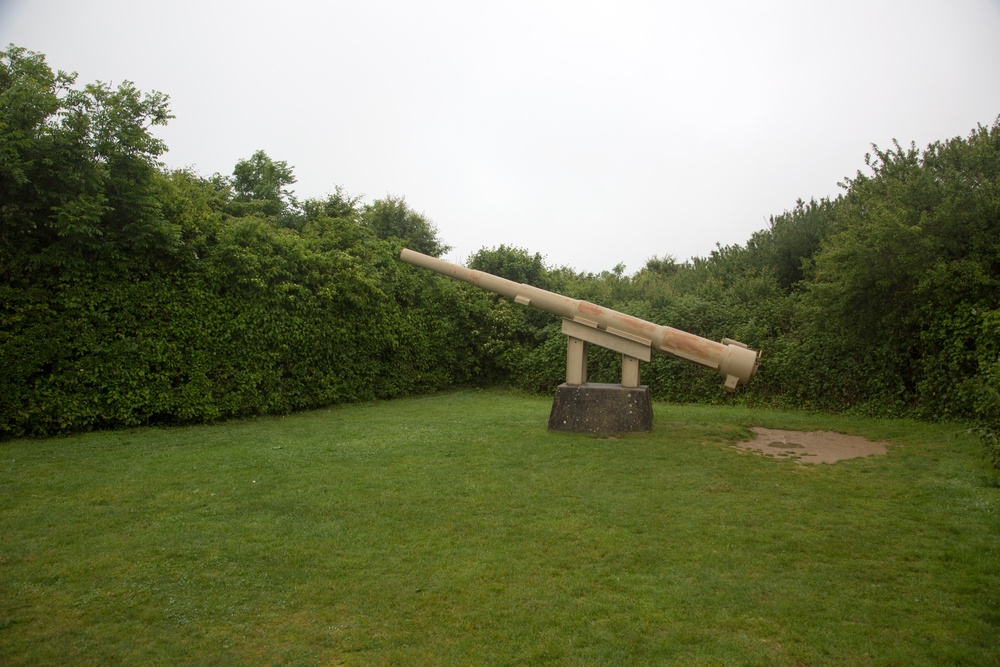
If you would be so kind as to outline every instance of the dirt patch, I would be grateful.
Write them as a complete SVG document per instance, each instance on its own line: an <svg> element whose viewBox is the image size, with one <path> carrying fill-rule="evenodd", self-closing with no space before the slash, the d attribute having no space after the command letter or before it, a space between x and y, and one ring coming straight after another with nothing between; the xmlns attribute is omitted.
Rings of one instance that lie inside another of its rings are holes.
<svg viewBox="0 0 1000 667"><path fill-rule="evenodd" d="M870 441L860 436L852 436L826 431L814 431L810 432L781 430L754 427L755 439L739 443L735 447L768 456L794 459L801 463L833 463L845 459L885 454L887 450L887 443Z"/></svg>

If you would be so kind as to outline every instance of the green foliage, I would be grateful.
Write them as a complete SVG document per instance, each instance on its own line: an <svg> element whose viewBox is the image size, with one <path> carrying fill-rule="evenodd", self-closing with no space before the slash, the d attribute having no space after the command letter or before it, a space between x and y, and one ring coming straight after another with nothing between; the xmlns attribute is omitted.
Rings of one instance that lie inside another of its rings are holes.
<svg viewBox="0 0 1000 667"><path fill-rule="evenodd" d="M233 191L231 210L237 215L257 215L272 219L287 218L298 205L290 188L296 181L292 168L284 161L274 161L262 150L258 150L249 159L241 160L235 166L230 184Z"/></svg>
<svg viewBox="0 0 1000 667"><path fill-rule="evenodd" d="M518 283L526 284L543 289L550 289L548 271L545 265L543 257L538 253L532 254L526 249L503 245L493 248L483 248L472 255L468 262L469 268L499 276Z"/></svg>
<svg viewBox="0 0 1000 667"><path fill-rule="evenodd" d="M967 138L935 143L922 152L913 147L878 150L866 160L872 173L851 179L835 227L818 254L803 305L804 326L818 339L829 341L850 363L838 379L842 386L853 384L863 387L859 399L884 405L895 411L908 408L926 416L996 419L979 397L997 391L989 371L996 358L995 334L984 323L997 304L1000 249L997 240L1000 229L1000 126L980 128Z"/></svg>
<svg viewBox="0 0 1000 667"><path fill-rule="evenodd" d="M383 201L366 209L339 189L325 200L296 203L286 189L295 180L288 165L259 152L236 166L234 181L160 170L156 157L166 148L148 130L170 118L164 95L143 95L127 82L114 91L100 83L75 91L73 76L51 73L41 56L13 47L3 54L0 166L3 170L0 242L0 355L6 371L0 378L0 435L44 434L123 425L204 421L249 414L284 413L309 407L421 392L496 375L495 364L462 332L487 301L478 294L457 312L447 308L454 287L400 266L396 241L382 241L375 233L379 213L400 212L413 230L433 231L423 218L407 210L402 200Z"/></svg>
<svg viewBox="0 0 1000 667"><path fill-rule="evenodd" d="M402 240L405 246L418 252L437 257L450 249L438 239L436 227L425 216L410 209L403 197L388 196L364 207L362 215L363 222L378 238L386 240Z"/></svg>
<svg viewBox="0 0 1000 667"><path fill-rule="evenodd" d="M49 433L118 425L198 421L260 413L281 413L340 402L393 397L473 380L470 368L489 366L472 342L460 346L463 322L445 309L452 285L406 272L395 258L398 249L373 241L366 251L344 252L316 230L317 221L301 235L253 217L241 217L220 225L212 236L193 246L191 263L184 272L105 283L97 278L56 287L49 291L5 289L1 349L16 362L3 379L4 403L0 429L10 434ZM186 175L173 178L191 186Z"/></svg>
<svg viewBox="0 0 1000 667"><path fill-rule="evenodd" d="M543 311L517 306L511 308L508 301L491 293L489 300L495 313L503 318L505 326L499 329L510 343L491 342L491 347L498 351L497 362L499 367L507 370L499 377L534 391L553 386L549 379L564 375L564 369L556 370L548 354L550 346L544 345L553 336L562 340L555 317ZM540 253L533 254L522 248L502 245L494 248L482 248L471 257L468 263L469 268L499 276L512 281L552 291L553 287L549 272ZM538 354L547 361L543 364L539 364Z"/></svg>
<svg viewBox="0 0 1000 667"><path fill-rule="evenodd" d="M747 249L756 256L757 268L770 267L780 288L789 290L799 285L805 277L806 270L831 230L843 200L832 201L825 199L820 201L812 200L807 204L800 199L793 210L771 218L769 229L755 233L747 243Z"/></svg>
<svg viewBox="0 0 1000 667"><path fill-rule="evenodd" d="M13 46L0 53L0 196L0 269L6 282L32 281L40 275L115 273L126 267L154 269L172 261L179 247L176 229L164 220L157 195L158 158L167 148L149 132L151 127L165 124L170 117L165 94L143 94L127 81L114 90L101 82L73 90L75 75L51 72L41 56Z"/></svg>
<svg viewBox="0 0 1000 667"><path fill-rule="evenodd" d="M967 137L932 144L922 151L894 144L888 151L875 147L866 160L868 171L844 182L846 193L834 200L798 202L793 210L771 218L770 227L755 234L745 246L719 247L708 256L683 264L655 257L632 278L616 270L582 275L567 269L546 272L556 291L716 340L729 336L764 352L760 373L736 400L845 411L858 414L972 420L994 431L1000 422L1000 329L996 306L1000 295L1000 121L989 128L980 127ZM717 377L684 363L660 357L643 367L643 377L660 399L721 402ZM514 381L527 388L550 390L562 365L558 330L541 328L538 344L526 347ZM616 355L591 352L589 375L594 380L615 381L619 367ZM505 263L494 261L490 265L498 273Z"/></svg>
<svg viewBox="0 0 1000 667"><path fill-rule="evenodd" d="M401 246L439 257L447 249L429 219L393 195L367 204L339 189L324 199L296 201L292 167L259 151L236 164L232 178L164 170L158 160L167 147L152 132L171 118L165 94L143 94L131 84L75 86L75 75L51 71L42 56L12 45L0 54L0 364L0 435L42 434L119 425L201 421L408 394L461 384L506 384L548 393L564 379L565 342L556 317L398 262ZM876 148L838 198L797 202L742 245L718 247L707 256L680 264L668 254L653 257L632 277L620 265L596 274L546 266L542 255L508 244L479 250L469 266L713 339L734 338L765 352L758 377L734 396L722 394L716 374L659 355L641 371L657 398L680 402L738 401L879 415L965 420L995 435L1000 419L1000 118L994 125L918 150L915 146ZM596 381L618 381L619 356L596 348L590 355L589 377Z"/></svg>
<svg viewBox="0 0 1000 667"><path fill-rule="evenodd" d="M1000 470L1000 430L982 426L970 429L969 433L979 438L984 448L986 458L994 470Z"/></svg>

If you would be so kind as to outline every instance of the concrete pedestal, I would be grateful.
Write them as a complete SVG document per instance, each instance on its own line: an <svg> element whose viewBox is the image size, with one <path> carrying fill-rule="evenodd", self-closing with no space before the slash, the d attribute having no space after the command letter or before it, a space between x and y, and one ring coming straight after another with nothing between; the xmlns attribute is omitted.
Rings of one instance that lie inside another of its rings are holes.
<svg viewBox="0 0 1000 667"><path fill-rule="evenodd" d="M652 431L653 419L651 395L647 386L629 387L613 384L586 383L578 385L562 384L557 388L548 425L549 430L593 434Z"/></svg>

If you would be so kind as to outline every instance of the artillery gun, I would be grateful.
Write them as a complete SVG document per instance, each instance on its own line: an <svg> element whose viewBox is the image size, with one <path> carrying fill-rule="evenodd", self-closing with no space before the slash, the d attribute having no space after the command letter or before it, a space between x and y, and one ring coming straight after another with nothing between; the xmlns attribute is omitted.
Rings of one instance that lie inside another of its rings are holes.
<svg viewBox="0 0 1000 667"><path fill-rule="evenodd" d="M613 310L458 265L404 248L399 255L402 261L460 280L512 299L521 305L530 306L562 317L562 332L568 336L566 382L558 387L549 422L549 430L597 433L652 430L652 407L648 387L640 385L639 361L650 361L654 351L715 370L725 378L724 389L733 392L740 383L748 383L757 371L760 354L742 343L726 338L720 343L674 328L653 323ZM622 381L620 385L587 383L587 347L594 344L622 354Z"/></svg>

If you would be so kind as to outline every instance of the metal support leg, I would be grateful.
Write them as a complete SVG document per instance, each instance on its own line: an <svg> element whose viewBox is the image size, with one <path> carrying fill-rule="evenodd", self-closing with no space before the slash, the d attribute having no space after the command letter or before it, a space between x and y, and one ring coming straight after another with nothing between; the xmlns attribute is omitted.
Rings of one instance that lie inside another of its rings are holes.
<svg viewBox="0 0 1000 667"><path fill-rule="evenodd" d="M566 384L571 385L581 385L587 383L587 351L588 343L575 337L569 336L568 339L567 358L566 375Z"/></svg>
<svg viewBox="0 0 1000 667"><path fill-rule="evenodd" d="M635 388L639 386L640 376L639 363L639 359L625 354L622 354L622 386L628 388Z"/></svg>

